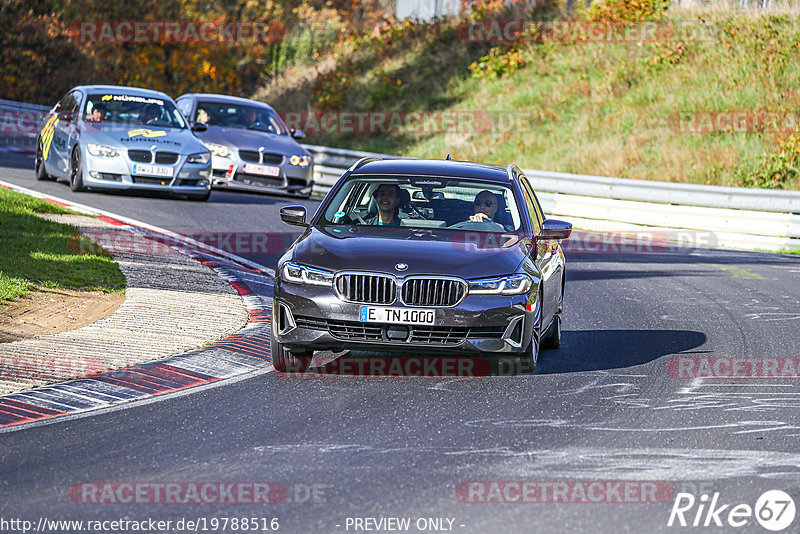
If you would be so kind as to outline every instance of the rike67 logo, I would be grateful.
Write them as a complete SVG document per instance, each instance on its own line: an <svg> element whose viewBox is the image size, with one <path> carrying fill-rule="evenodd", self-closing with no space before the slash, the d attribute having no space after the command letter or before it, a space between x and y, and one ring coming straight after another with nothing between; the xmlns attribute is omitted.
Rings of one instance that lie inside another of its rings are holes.
<svg viewBox="0 0 800 534"><path fill-rule="evenodd" d="M720 495L717 491L711 496L703 493L698 499L692 493L678 493L675 498L667 525L684 527L691 526L738 528L751 524L753 517L764 528L771 531L782 531L793 523L796 511L795 504L791 496L782 490L768 490L756 500L755 507L745 503L734 504L720 502Z"/></svg>

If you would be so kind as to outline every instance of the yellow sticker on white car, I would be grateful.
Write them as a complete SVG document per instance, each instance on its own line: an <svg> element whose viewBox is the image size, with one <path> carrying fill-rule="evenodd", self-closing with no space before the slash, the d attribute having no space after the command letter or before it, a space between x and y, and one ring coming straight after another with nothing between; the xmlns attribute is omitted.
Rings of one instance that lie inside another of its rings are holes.
<svg viewBox="0 0 800 534"><path fill-rule="evenodd" d="M55 126L59 123L58 114L53 114L47 121L40 134L42 145L42 151L43 159L46 160L48 156L50 147L54 136Z"/></svg>
<svg viewBox="0 0 800 534"><path fill-rule="evenodd" d="M148 129L137 129L128 131L128 137L134 137L140 135L149 138L159 137L167 135L165 131L155 131Z"/></svg>

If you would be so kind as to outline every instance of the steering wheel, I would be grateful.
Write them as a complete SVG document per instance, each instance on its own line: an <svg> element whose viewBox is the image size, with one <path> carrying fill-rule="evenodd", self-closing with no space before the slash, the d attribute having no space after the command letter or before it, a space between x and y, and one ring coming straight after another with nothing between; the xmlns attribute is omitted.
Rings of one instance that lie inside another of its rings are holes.
<svg viewBox="0 0 800 534"><path fill-rule="evenodd" d="M460 222L450 226L447 228L454 229L474 230L489 231L505 231L505 228L500 224L493 221L486 221L476 222L468 220L466 221Z"/></svg>

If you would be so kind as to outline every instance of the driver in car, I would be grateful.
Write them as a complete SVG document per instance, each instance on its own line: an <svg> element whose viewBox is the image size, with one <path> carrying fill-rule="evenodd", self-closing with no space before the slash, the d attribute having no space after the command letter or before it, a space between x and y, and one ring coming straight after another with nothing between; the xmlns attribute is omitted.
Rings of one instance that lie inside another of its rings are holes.
<svg viewBox="0 0 800 534"><path fill-rule="evenodd" d="M469 216L469 221L474 222L492 222L498 208L497 200L494 194L487 190L483 190L476 195L474 202L474 215Z"/></svg>
<svg viewBox="0 0 800 534"><path fill-rule="evenodd" d="M395 184L382 184L372 194L377 201L378 213L373 217L364 221L369 225L384 225L399 226L398 210L401 198L400 197L401 192L400 187Z"/></svg>

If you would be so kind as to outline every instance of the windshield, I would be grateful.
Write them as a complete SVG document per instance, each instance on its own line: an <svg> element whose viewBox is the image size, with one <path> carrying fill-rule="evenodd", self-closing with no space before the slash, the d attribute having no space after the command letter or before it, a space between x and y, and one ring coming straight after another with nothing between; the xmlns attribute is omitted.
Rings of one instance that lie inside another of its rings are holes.
<svg viewBox="0 0 800 534"><path fill-rule="evenodd" d="M326 209L321 222L325 224L349 226L393 226L415 228L441 228L490 232L519 230L521 226L519 212L511 189L505 185L468 179L419 177L381 176L361 176L350 178L336 194Z"/></svg>
<svg viewBox="0 0 800 534"><path fill-rule="evenodd" d="M217 102L204 102L200 101L195 116L195 121L210 126L216 126L255 130L267 133L280 134L286 134L287 130L277 113L270 109L261 107Z"/></svg>
<svg viewBox="0 0 800 534"><path fill-rule="evenodd" d="M99 123L110 122L139 124L164 128L185 128L186 124L181 114L171 101L150 97L135 96L122 94L95 94L88 97L84 116L86 121Z"/></svg>

